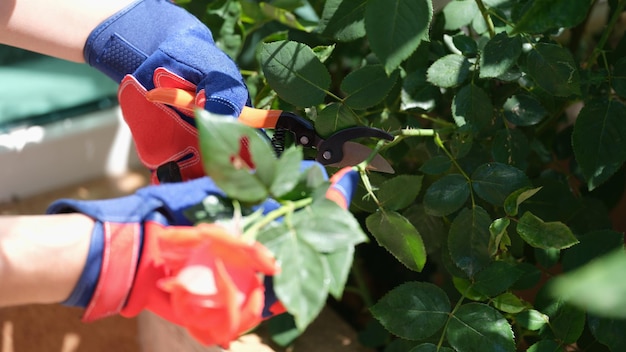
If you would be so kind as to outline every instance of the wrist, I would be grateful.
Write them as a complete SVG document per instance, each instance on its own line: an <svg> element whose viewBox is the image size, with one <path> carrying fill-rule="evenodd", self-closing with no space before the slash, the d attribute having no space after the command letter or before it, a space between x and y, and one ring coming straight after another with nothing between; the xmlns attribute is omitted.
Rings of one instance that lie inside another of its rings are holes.
<svg viewBox="0 0 626 352"><path fill-rule="evenodd" d="M93 221L88 217L81 214L63 214L51 216L8 216L0 217L0 283L0 306L6 306L37 303L57 303L67 298L78 280L86 258L89 245L89 235L93 227Z"/></svg>

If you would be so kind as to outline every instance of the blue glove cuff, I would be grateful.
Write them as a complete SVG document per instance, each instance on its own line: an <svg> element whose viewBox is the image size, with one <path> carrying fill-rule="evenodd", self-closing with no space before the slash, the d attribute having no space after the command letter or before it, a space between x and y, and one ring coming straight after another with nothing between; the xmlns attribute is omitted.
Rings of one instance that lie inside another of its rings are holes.
<svg viewBox="0 0 626 352"><path fill-rule="evenodd" d="M157 49L176 28L186 28L197 27L206 29L199 20L185 10L167 0L140 0L131 4L124 9L115 14L96 27L89 36L84 47L84 57L86 62L119 83L126 74L133 73L146 58L154 53Z"/></svg>
<svg viewBox="0 0 626 352"><path fill-rule="evenodd" d="M77 283L70 295L66 300L62 302L63 305L79 307L85 308L90 302L96 287L100 274L102 262L102 254L104 247L104 236L102 223L96 222L92 232L90 245L85 266Z"/></svg>

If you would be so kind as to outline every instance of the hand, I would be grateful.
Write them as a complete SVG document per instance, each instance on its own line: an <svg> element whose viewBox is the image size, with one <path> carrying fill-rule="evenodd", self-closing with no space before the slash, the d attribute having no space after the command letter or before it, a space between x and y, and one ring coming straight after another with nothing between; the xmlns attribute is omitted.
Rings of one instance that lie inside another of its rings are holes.
<svg viewBox="0 0 626 352"><path fill-rule="evenodd" d="M198 140L193 118L193 111L185 111L146 101L145 91L158 87L172 87L193 91L197 98L196 104L213 113L237 117L248 100L248 92L236 65L227 55L215 46L210 30L191 14L169 1L163 0L139 0L111 17L97 27L90 35L85 46L85 58L88 63L120 83L118 97L124 117L132 132L140 160L152 171L171 161L177 162L184 180L200 177L204 175L199 155ZM154 172L152 182L159 183Z"/></svg>
<svg viewBox="0 0 626 352"><path fill-rule="evenodd" d="M90 321L119 313L128 317L136 316L142 309L147 309L174 323L184 326L197 339L206 345L217 344L224 346L244 332L255 326L264 318L283 311L273 293L268 277L279 271L270 252L258 242L247 242L237 236L236 231L217 224L201 224L194 227L184 215L184 210L203 201L209 195L224 196L208 177L191 181L151 186L141 189L133 195L116 199L93 201L61 200L52 204L48 213L80 212L92 217L96 222L92 244L102 242L102 249L89 254L85 270L74 291L66 303L75 306L81 301L85 302L86 308L83 320ZM359 175L349 167L333 175L326 196L344 208L348 206ZM273 200L269 199L260 205L264 212L272 211L279 205ZM303 162L303 168L322 166L314 162Z"/></svg>

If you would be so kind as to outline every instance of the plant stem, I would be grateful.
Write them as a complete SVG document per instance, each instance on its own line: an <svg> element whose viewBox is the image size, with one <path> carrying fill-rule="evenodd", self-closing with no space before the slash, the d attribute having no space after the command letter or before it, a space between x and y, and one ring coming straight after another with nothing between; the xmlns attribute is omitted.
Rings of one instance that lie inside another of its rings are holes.
<svg viewBox="0 0 626 352"><path fill-rule="evenodd" d="M244 239L248 239L253 240L255 239L259 230L268 225L274 221L299 209L311 204L314 200L311 198L306 198L295 201L286 202L280 207L272 211L267 214L262 218L247 229L242 236Z"/></svg>
<svg viewBox="0 0 626 352"><path fill-rule="evenodd" d="M465 298L463 294L457 302L455 306L450 313L449 316L444 325L442 335L441 335L437 345L437 350L441 349L442 346L445 338L448 325L454 314L462 304Z"/></svg>
<svg viewBox="0 0 626 352"><path fill-rule="evenodd" d="M418 129L411 128L407 129L404 129L400 130L400 134L398 135L405 137L415 137L419 136L426 137L431 137L435 135L435 130L433 129Z"/></svg>
<svg viewBox="0 0 626 352"><path fill-rule="evenodd" d="M438 134L435 134L435 144L444 151L444 152L448 157L453 164L458 170L462 176L466 179L470 186L470 193L471 201L473 206L475 205L475 201L474 194L471 190L471 183L472 181L470 177L463 169L454 157L448 150L443 143Z"/></svg>
<svg viewBox="0 0 626 352"><path fill-rule="evenodd" d="M476 3L487 26L487 28L489 32L490 38L492 38L496 35L495 31L495 27L487 9L484 4L482 0L475 0Z"/></svg>
<svg viewBox="0 0 626 352"><path fill-rule="evenodd" d="M619 0L606 28L603 31L602 35L597 44L591 55L588 59L585 65L586 67L590 67L595 64L598 56L603 50L609 38L610 34L612 34L615 27L626 5L626 0Z"/></svg>
<svg viewBox="0 0 626 352"><path fill-rule="evenodd" d="M361 168L360 166L357 166L362 181L365 187L368 194L372 198L379 208L380 208L380 203L375 194L372 186L366 174L365 167ZM366 163L365 166L367 165Z"/></svg>

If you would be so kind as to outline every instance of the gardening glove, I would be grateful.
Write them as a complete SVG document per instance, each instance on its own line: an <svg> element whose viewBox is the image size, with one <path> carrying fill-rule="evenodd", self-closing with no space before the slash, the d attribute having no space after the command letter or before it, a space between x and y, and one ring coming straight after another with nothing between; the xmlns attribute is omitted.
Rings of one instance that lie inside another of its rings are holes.
<svg viewBox="0 0 626 352"><path fill-rule="evenodd" d="M159 166L172 162L178 163L183 180L205 176L199 154L197 133L193 119L193 111L174 109L166 105L149 102L145 97L146 91L158 87L180 88L192 91L197 95L196 105L213 113L237 117L248 100L248 93L237 66L225 53L216 47L209 29L194 16L168 0L139 0L107 19L92 31L85 44L84 53L86 62L120 83L118 97L123 116L132 133L140 160L153 172L152 183L159 183L155 172Z"/></svg>
<svg viewBox="0 0 626 352"><path fill-rule="evenodd" d="M281 304L277 301L268 278L279 271L271 253L259 243L246 241L229 229L217 223L192 225L184 214L185 209L200 203L209 196L224 197L223 193L208 176L190 181L148 186L127 197L97 201L59 200L49 206L48 213L80 212L93 218L95 222L89 253L84 270L75 288L64 304L85 307L83 321L91 321L117 314L130 318L147 309L173 323L183 326L199 341L207 345L217 344L225 347L241 334L257 325L264 318L284 312ZM358 173L347 167L334 175L326 196L344 208L348 206L358 179ZM266 213L277 208L277 201L270 199L258 206ZM319 167L324 170L319 163L304 161L302 168Z"/></svg>

